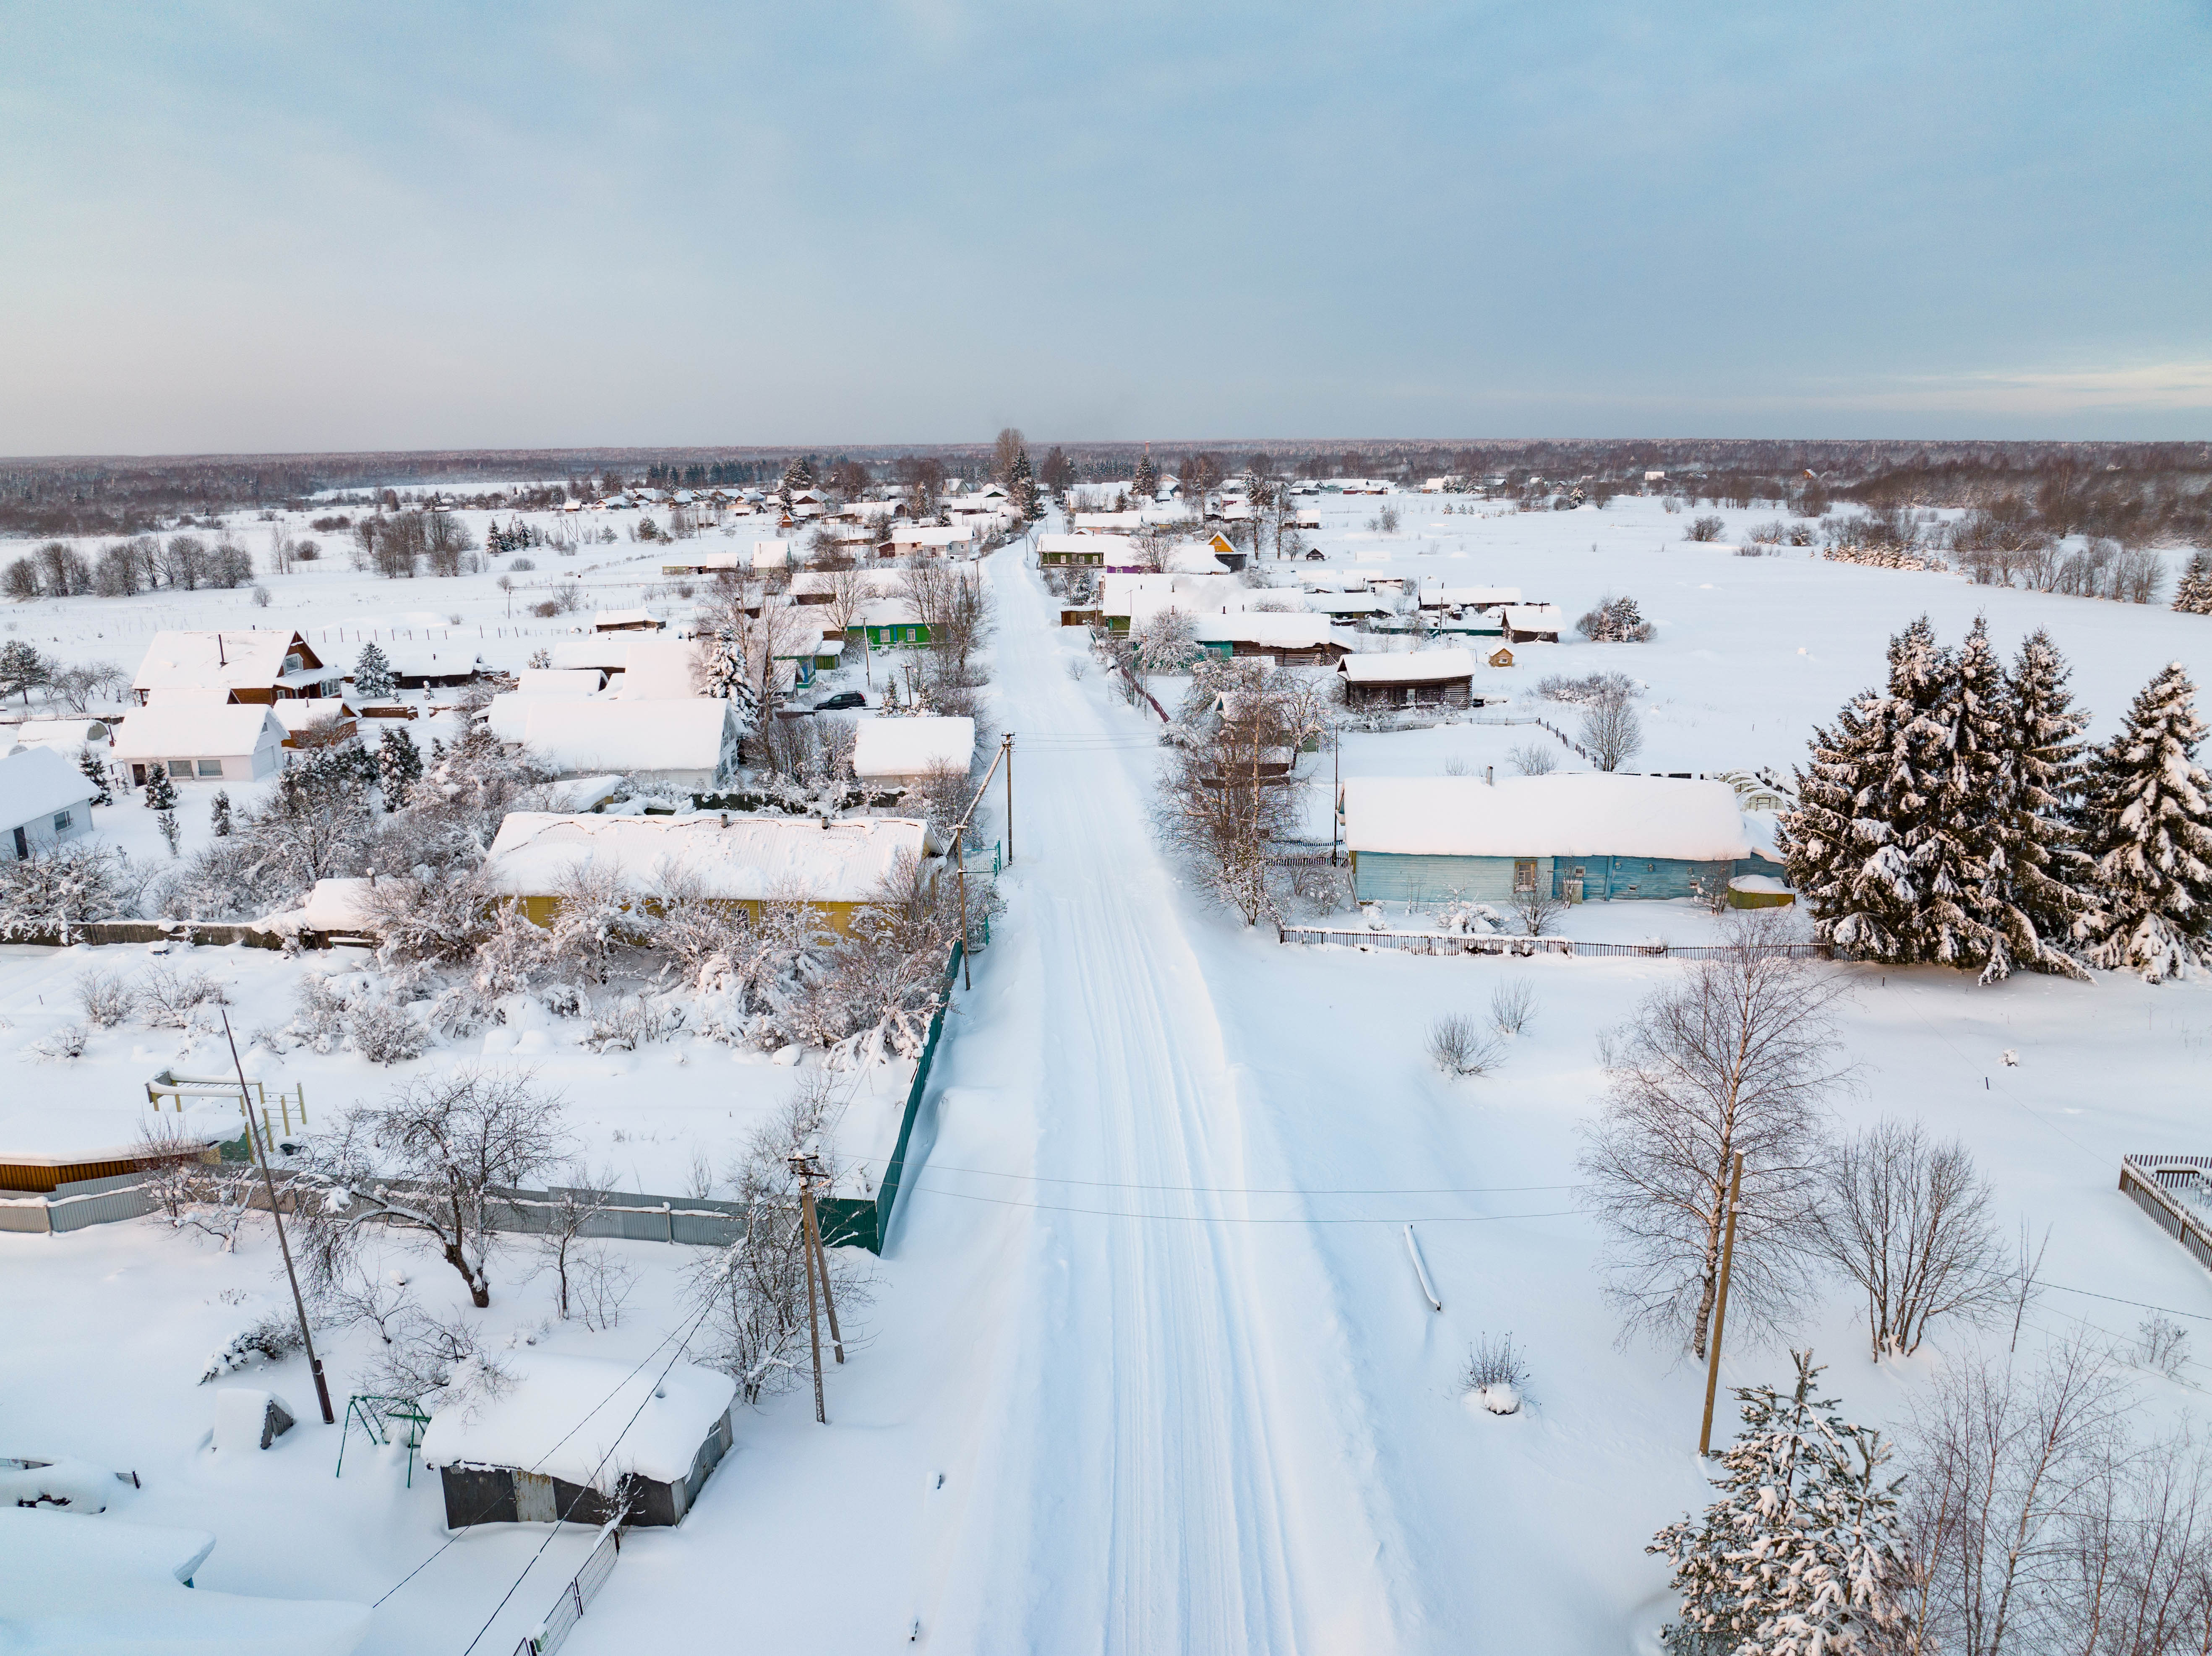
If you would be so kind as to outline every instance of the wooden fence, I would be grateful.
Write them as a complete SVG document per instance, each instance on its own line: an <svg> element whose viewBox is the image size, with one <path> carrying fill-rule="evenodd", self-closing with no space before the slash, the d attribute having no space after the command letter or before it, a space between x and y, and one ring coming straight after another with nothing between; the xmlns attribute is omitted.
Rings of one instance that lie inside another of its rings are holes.
<svg viewBox="0 0 2212 1656"><path fill-rule="evenodd" d="M2212 1156L2138 1154L2123 1156L2118 1186L2186 1249L2200 1265L2212 1271L2212 1223L2185 1198L2191 1194L2212 1192Z"/></svg>

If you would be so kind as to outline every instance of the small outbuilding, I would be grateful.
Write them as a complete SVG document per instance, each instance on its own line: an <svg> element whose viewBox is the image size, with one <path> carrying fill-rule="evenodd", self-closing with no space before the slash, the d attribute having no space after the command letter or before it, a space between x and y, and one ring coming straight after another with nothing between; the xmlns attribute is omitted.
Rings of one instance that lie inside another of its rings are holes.
<svg viewBox="0 0 2212 1656"><path fill-rule="evenodd" d="M34 849L81 834L89 828L92 786L77 767L53 748L33 747L0 757L0 860L27 859Z"/></svg>
<svg viewBox="0 0 2212 1656"><path fill-rule="evenodd" d="M1472 685L1475 664L1473 656L1465 650L1454 648L1399 653L1349 655L1337 667L1345 684L1346 705L1357 710L1376 710L1403 707L1468 707L1473 703Z"/></svg>
<svg viewBox="0 0 2212 1656"><path fill-rule="evenodd" d="M594 617L594 631L599 633L618 632L653 632L661 630L665 625L665 622L644 608L600 610Z"/></svg>
<svg viewBox="0 0 2212 1656"><path fill-rule="evenodd" d="M680 1523L731 1445L734 1380L720 1372L680 1362L661 1374L604 1358L533 1356L499 1395L436 1411L422 1442L424 1462L441 1473L447 1528L457 1530L483 1523L556 1523L667 1526Z"/></svg>
<svg viewBox="0 0 2212 1656"><path fill-rule="evenodd" d="M974 719L963 717L920 716L869 719L858 724L853 761L854 775L864 785L878 787L917 786L940 774L966 775L973 759L975 738Z"/></svg>
<svg viewBox="0 0 2212 1656"><path fill-rule="evenodd" d="M219 706L159 701L131 713L122 724L114 742L113 758L129 767L134 786L143 786L153 770L165 767L173 779L251 780L270 773L281 767L287 732L267 703L231 702Z"/></svg>
<svg viewBox="0 0 2212 1656"><path fill-rule="evenodd" d="M1508 642L1518 644L1532 642L1559 643L1563 617L1556 604L1544 604L1505 606L1499 611Z"/></svg>

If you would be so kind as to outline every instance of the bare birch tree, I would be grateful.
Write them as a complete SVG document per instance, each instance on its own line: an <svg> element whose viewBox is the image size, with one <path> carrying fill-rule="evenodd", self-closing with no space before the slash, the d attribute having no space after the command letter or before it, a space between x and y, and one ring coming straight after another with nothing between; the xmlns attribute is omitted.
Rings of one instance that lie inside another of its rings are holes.
<svg viewBox="0 0 2212 1656"><path fill-rule="evenodd" d="M1680 1339L1695 1356L1704 1357L1717 1287L1732 1162L1745 1157L1730 1287L1731 1325L1776 1330L1799 1305L1818 1228L1817 1198L1826 1145L1826 1100L1847 1075L1836 1061L1835 1004L1849 992L1843 979L1817 974L1788 953L1789 931L1771 912L1754 912L1733 923L1726 949L1648 996L1626 1024L1601 1040L1609 1088L1601 1116L1587 1129L1580 1164L1588 1203L1609 1235L1605 1253L1608 1293L1625 1313L1626 1329Z"/></svg>

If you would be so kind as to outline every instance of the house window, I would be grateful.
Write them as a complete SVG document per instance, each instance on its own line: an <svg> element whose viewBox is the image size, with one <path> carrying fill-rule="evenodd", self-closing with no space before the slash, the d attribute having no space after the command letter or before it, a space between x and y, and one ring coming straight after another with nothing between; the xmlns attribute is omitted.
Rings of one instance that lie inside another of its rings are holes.
<svg viewBox="0 0 2212 1656"><path fill-rule="evenodd" d="M168 769L172 777L181 779L190 779L193 773L193 761L189 759L173 759L168 761Z"/></svg>
<svg viewBox="0 0 2212 1656"><path fill-rule="evenodd" d="M1517 893L1534 891L1536 883L1536 864L1534 859L1516 859L1514 865L1514 890Z"/></svg>
<svg viewBox="0 0 2212 1656"><path fill-rule="evenodd" d="M216 759L202 759L197 761L198 774L202 777L221 777L223 773L222 761Z"/></svg>
<svg viewBox="0 0 2212 1656"><path fill-rule="evenodd" d="M66 833L73 823L73 812L66 810L55 814L52 822L53 831L58 834Z"/></svg>

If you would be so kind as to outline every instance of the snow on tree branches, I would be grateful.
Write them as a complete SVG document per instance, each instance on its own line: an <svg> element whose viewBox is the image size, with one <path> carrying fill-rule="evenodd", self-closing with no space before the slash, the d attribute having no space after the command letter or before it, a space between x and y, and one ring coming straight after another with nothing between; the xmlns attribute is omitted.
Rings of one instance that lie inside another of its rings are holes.
<svg viewBox="0 0 2212 1656"><path fill-rule="evenodd" d="M1847 1422L1834 1412L1838 1400L1812 1395L1819 1374L1809 1352L1792 1353L1797 1371L1794 1393L1786 1398L1770 1386L1738 1389L1745 1427L1720 1459L1725 1473L1713 1482L1722 1494L1699 1520L1686 1517L1661 1530L1647 1551L1668 1558L1682 1598L1679 1618L1662 1631L1662 1642L1674 1653L1758 1652L1760 1656L1840 1656L1865 1649L1905 1619L1893 1592L1904 1570L1898 1508L1903 1478L1881 1478L1890 1453L1876 1431Z"/></svg>
<svg viewBox="0 0 2212 1656"><path fill-rule="evenodd" d="M2094 755L2082 814L2102 901L2093 925L2092 961L2103 968L2136 971L2150 983L2181 974L2206 959L2208 927L2212 927L2212 779L2195 761L2206 726L2194 707L2194 687L2179 663L2166 667L2135 700L2123 730Z"/></svg>
<svg viewBox="0 0 2212 1656"><path fill-rule="evenodd" d="M353 676L356 694L362 701L379 701L390 699L395 693L395 683L387 656L372 641L363 646L357 658Z"/></svg>
<svg viewBox="0 0 2212 1656"><path fill-rule="evenodd" d="M1577 631L1594 642L1638 642L1649 640L1655 628L1642 617L1635 599L1628 597L1607 597L1577 621Z"/></svg>

